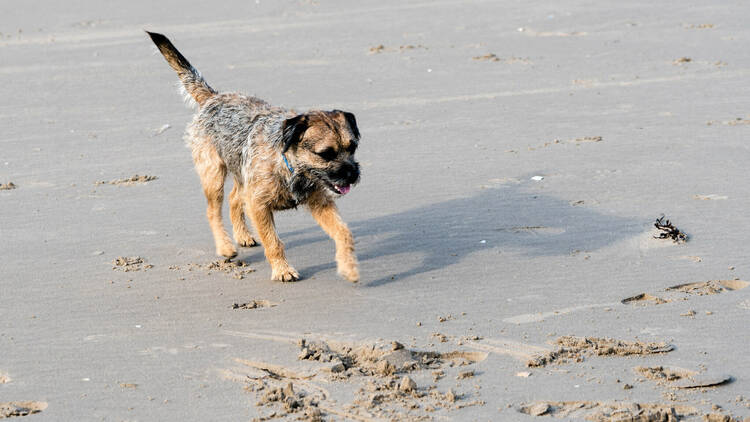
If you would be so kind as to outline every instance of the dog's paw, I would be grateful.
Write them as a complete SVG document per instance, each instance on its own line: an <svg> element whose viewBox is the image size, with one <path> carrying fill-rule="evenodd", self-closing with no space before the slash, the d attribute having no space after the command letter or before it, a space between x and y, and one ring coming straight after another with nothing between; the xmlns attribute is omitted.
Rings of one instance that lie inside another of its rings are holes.
<svg viewBox="0 0 750 422"><path fill-rule="evenodd" d="M287 265L278 269L274 268L272 272L272 280L276 281L289 282L296 281L300 279L299 273L295 269Z"/></svg>
<svg viewBox="0 0 750 422"><path fill-rule="evenodd" d="M237 243L240 247L244 247L246 248L253 247L258 245L257 241L251 236L247 234L247 237L241 237L237 239L236 238Z"/></svg>
<svg viewBox="0 0 750 422"><path fill-rule="evenodd" d="M355 283L359 281L359 273L358 269L356 265L342 265L338 267L338 274L350 282Z"/></svg>
<svg viewBox="0 0 750 422"><path fill-rule="evenodd" d="M235 258L237 255L237 251L235 247L230 243L229 244L225 244L217 247L216 251L217 255L230 259Z"/></svg>

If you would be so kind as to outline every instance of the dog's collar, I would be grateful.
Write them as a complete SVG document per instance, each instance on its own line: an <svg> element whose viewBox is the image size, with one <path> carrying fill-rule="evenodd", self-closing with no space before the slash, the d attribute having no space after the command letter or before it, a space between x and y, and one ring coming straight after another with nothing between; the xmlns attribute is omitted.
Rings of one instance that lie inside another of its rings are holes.
<svg viewBox="0 0 750 422"><path fill-rule="evenodd" d="M294 169L293 168L290 164L285 155L285 154L282 153L282 157L286 166L292 174L294 173Z"/></svg>

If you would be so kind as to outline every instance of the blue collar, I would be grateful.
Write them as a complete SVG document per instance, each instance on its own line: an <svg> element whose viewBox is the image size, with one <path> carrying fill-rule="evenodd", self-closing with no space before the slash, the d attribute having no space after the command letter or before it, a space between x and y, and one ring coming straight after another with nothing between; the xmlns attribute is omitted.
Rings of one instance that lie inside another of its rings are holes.
<svg viewBox="0 0 750 422"><path fill-rule="evenodd" d="M294 173L294 169L293 168L290 164L285 155L285 154L282 153L282 155L284 162L292 175Z"/></svg>

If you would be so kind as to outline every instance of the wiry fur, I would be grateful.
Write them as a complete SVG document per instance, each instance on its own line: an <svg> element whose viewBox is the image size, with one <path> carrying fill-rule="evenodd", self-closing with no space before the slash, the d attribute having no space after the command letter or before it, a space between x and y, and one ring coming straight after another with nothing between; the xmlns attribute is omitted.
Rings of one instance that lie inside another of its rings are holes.
<svg viewBox="0 0 750 422"><path fill-rule="evenodd" d="M266 256L272 268L272 279L288 281L299 279L299 275L286 261L283 244L275 232L273 212L305 205L319 224L335 241L338 272L349 281L357 281L359 277L351 232L338 214L334 200L359 181L359 166L353 156L359 141L359 133L354 115L343 111L313 111L301 114L273 106L258 98L232 93L216 93L164 35L148 32L168 62L178 74L186 92L200 107L187 129L186 137L208 203L207 215L214 237L217 253L228 258L236 256L236 249L223 226L221 211L224 193L224 182L227 174L233 175L234 185L229 199L234 238L240 246L252 246L256 244L245 224L245 214L250 218L264 246ZM284 156L292 167L293 172L285 165Z"/></svg>

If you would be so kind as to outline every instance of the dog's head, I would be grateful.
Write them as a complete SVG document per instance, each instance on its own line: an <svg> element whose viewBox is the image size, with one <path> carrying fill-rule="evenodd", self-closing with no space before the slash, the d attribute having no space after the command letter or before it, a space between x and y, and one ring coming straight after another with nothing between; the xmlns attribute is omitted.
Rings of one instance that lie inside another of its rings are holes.
<svg viewBox="0 0 750 422"><path fill-rule="evenodd" d="M349 192L352 186L358 182L360 176L359 165L353 156L358 146L360 136L355 117L352 113L339 110L331 111L313 111L284 120L282 131L283 152L294 154L295 172L304 173L313 183L335 195L343 195Z"/></svg>

